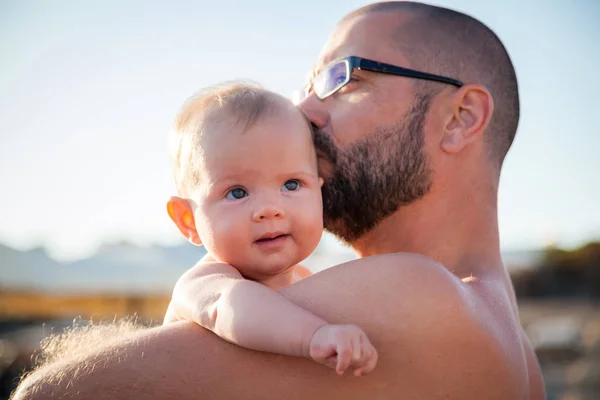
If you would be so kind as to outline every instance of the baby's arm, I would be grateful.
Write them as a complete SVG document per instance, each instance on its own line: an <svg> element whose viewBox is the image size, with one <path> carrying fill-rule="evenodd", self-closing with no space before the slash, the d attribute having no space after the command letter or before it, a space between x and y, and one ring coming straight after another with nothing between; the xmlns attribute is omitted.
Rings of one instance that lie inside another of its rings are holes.
<svg viewBox="0 0 600 400"><path fill-rule="evenodd" d="M331 325L322 319L289 301L279 293L259 283L244 279L236 269L227 264L212 262L202 262L188 271L178 280L173 293L173 297L165 318L165 323L181 319L189 319L212 331L224 339L231 342L250 349L311 358L335 369L339 374L352 365L356 375L371 372L377 361L377 353L362 330L354 325Z"/></svg>

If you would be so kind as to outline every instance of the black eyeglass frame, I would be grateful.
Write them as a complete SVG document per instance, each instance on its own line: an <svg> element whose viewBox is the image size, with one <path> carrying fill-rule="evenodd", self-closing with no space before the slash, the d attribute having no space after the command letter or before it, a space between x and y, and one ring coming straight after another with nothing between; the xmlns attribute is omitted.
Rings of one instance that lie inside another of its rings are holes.
<svg viewBox="0 0 600 400"><path fill-rule="evenodd" d="M328 67L336 63L345 62L349 72L345 82L323 95L316 94L319 99L323 100L332 95L349 83L353 70L356 69L393 75L432 81L449 84L460 88L465 84L455 79L419 71L401 67L355 56L349 56L344 58L334 61L327 66L324 70ZM307 92L314 88L312 84L307 88Z"/></svg>

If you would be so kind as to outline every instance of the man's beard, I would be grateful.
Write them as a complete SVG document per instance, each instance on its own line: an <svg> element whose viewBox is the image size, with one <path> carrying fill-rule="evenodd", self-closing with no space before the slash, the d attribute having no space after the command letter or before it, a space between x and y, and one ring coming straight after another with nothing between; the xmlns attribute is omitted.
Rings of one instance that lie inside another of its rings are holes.
<svg viewBox="0 0 600 400"><path fill-rule="evenodd" d="M431 173L424 150L424 122L429 100L428 96L419 96L400 124L389 128L379 128L342 150L336 147L329 135L317 130L314 133L315 145L319 154L333 164L332 176L327 179L322 187L324 223L326 229L348 244L352 243L368 232L384 219L394 213L401 206L412 203L427 194L431 186Z"/></svg>

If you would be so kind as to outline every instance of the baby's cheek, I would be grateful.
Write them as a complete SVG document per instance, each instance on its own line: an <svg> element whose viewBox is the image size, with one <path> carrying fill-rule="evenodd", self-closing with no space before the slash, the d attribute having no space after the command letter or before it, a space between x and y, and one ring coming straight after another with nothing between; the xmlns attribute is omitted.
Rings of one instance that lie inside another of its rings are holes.
<svg viewBox="0 0 600 400"><path fill-rule="evenodd" d="M231 256L230 252L231 242L234 232L232 231L233 221L235 219L223 214L216 206L207 210L206 216L203 220L202 217L197 219L197 225L202 226L202 237L206 250L221 262L228 262L227 259Z"/></svg>
<svg viewBox="0 0 600 400"><path fill-rule="evenodd" d="M311 202L312 207L311 216L313 217L311 221L314 226L318 228L319 232L323 230L323 215L322 198L319 190L318 197L317 195L312 203Z"/></svg>
<svg viewBox="0 0 600 400"><path fill-rule="evenodd" d="M303 246L310 254L318 244L321 238L323 229L322 210L319 203L313 200L312 202L306 202L303 217L299 220L302 225L302 232Z"/></svg>
<svg viewBox="0 0 600 400"><path fill-rule="evenodd" d="M227 218L223 218L219 223L214 224L213 232L214 244L223 261L230 263L234 262L236 256L244 247L241 236L241 224L232 223L231 219Z"/></svg>

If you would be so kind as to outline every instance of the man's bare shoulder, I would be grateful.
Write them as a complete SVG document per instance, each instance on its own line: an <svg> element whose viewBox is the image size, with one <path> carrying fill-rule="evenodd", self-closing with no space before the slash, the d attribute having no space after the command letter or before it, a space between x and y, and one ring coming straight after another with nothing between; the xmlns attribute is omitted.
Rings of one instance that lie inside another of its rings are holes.
<svg viewBox="0 0 600 400"><path fill-rule="evenodd" d="M56 393L106 393L112 398L131 398L142 393L153 398L223 398L266 399L273 398L306 399L400 399L404 398L453 399L475 398L498 399L524 398L527 389L523 387L518 371L504 353L505 347L503 341L478 313L461 282L444 268L422 256L397 254L358 260L318 273L282 290L282 294L297 304L333 323L355 323L363 328L381 355L378 366L369 376L357 378L351 376L339 377L328 369L309 360L251 351L229 344L194 324L184 323L174 324L139 333L134 340L115 342L102 350L94 351L87 357L32 377L30 388L38 381L43 394L45 388ZM59 375L75 377L66 383L48 385ZM81 371L77 376L71 370Z"/></svg>
<svg viewBox="0 0 600 400"><path fill-rule="evenodd" d="M527 390L526 374L518 321L511 316L510 302L501 295L493 299L480 288L481 282L466 283L435 261L421 255L408 253L397 253L359 259L329 269L305 279L282 292L295 303L311 310L333 323L356 323L364 329L380 352L394 362L394 371L403 371L406 390L410 387L417 390L414 394L423 397L424 386L433 385L440 390L455 388L465 389L470 398L518 398L517 393ZM490 394L490 385L500 382L506 393ZM505 313L496 313L489 310L504 302ZM500 287L499 283L490 282L490 287ZM474 395L479 390L480 396Z"/></svg>
<svg viewBox="0 0 600 400"><path fill-rule="evenodd" d="M361 258L337 265L315 274L313 276L322 279L327 279L330 275L335 277L335 279L348 279L363 278L370 275L373 279L390 278L394 279L417 278L420 276L432 275L441 280L440 282L448 282L455 276L451 273L439 263L425 256L414 253L392 253Z"/></svg>
<svg viewBox="0 0 600 400"><path fill-rule="evenodd" d="M327 293L336 293L351 288L355 294L360 292L360 296L349 299L356 306L372 301L382 305L395 304L395 307L386 307L392 312L408 312L415 308L419 310L419 318L432 307L438 312L443 308L455 313L453 308L466 306L471 303L470 290L458 278L437 262L421 255L412 253L396 253L363 258L344 263L315 274L295 284L282 292L294 298L296 293L311 293L314 301L320 300L320 294L327 298ZM335 301L335 296L331 296L330 301ZM405 305L398 307L399 301ZM405 302L411 300L410 304Z"/></svg>

